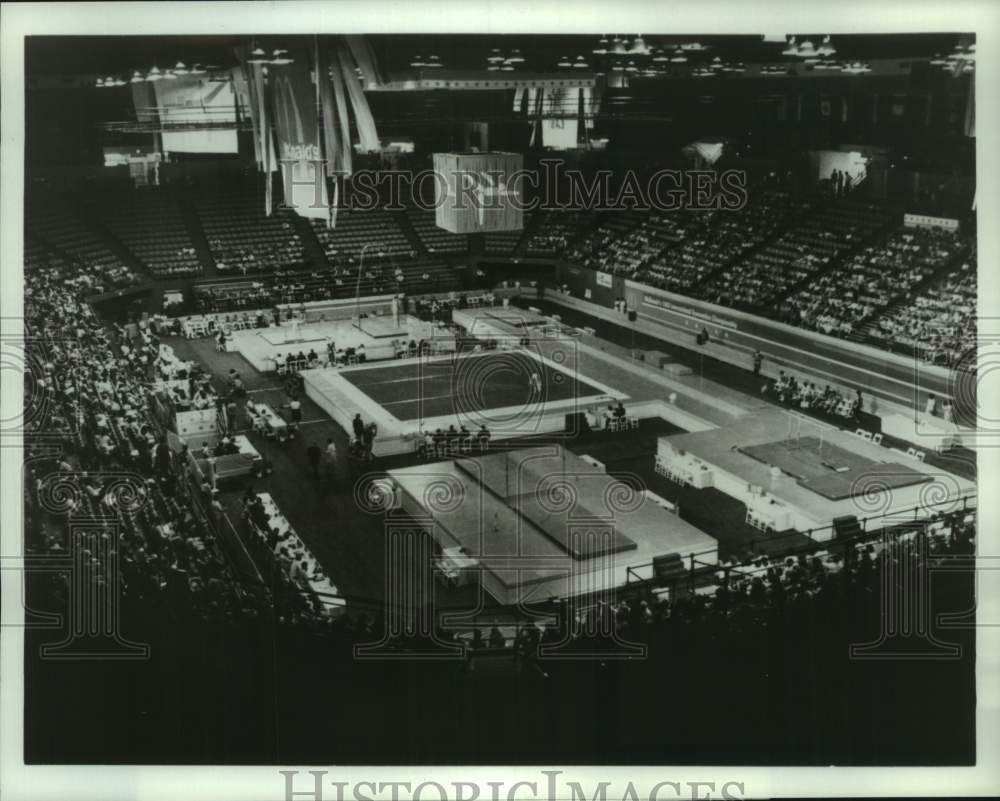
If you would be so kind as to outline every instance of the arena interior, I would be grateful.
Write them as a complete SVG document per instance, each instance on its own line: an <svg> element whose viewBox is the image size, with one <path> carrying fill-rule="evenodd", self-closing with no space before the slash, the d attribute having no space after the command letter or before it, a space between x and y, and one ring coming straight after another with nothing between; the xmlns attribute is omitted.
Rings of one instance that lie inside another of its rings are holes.
<svg viewBox="0 0 1000 801"><path fill-rule="evenodd" d="M976 323L975 38L963 34L839 35L800 31L783 35L482 35L33 37L27 41L24 230L26 615L25 746L29 763L421 764L492 763L967 765L976 757L972 566L976 535ZM462 175L487 175L466 189L478 205L455 210Z"/></svg>

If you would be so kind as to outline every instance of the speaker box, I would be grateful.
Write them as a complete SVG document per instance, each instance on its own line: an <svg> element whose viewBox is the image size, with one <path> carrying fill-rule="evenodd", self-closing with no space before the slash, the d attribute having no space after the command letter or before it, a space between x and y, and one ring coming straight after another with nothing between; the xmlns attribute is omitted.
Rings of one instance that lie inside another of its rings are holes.
<svg viewBox="0 0 1000 801"><path fill-rule="evenodd" d="M836 539L847 539L859 536L862 531L856 515L846 515L835 518L832 520L834 533Z"/></svg>
<svg viewBox="0 0 1000 801"><path fill-rule="evenodd" d="M635 322L637 319L637 312L634 310L630 310L628 313L628 318L630 322Z"/></svg>
<svg viewBox="0 0 1000 801"><path fill-rule="evenodd" d="M685 576L687 572L680 554L675 553L654 557L653 562L653 572L655 580L661 584L670 582L678 578Z"/></svg>
<svg viewBox="0 0 1000 801"><path fill-rule="evenodd" d="M860 411L857 416L858 426L873 433L881 433L882 421L880 416L868 412Z"/></svg>
<svg viewBox="0 0 1000 801"><path fill-rule="evenodd" d="M565 415L565 433L586 433L590 431L585 412L576 412Z"/></svg>

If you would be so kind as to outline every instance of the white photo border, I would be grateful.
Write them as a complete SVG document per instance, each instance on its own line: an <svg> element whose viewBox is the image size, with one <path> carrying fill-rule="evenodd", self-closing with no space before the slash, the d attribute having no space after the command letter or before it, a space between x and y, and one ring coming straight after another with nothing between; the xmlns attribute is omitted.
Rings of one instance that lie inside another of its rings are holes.
<svg viewBox="0 0 1000 801"><path fill-rule="evenodd" d="M337 2L251 2L5 3L0 10L0 309L3 336L17 336L22 308L22 249L24 173L24 37L30 35L145 35L289 33L600 33L613 30L705 34L822 31L837 33L975 32L977 38L976 101L980 316L1000 316L1000 257L998 176L1000 172L1000 4L986 0L882 0L878 4L848 0L824 4L785 0L763 4L734 0L696 0L686 3L630 0L546 3L535 0L341 0ZM256 801L285 799L285 778L278 767L94 766L25 766L22 761L23 717L23 629L14 624L21 609L20 583L7 568L20 554L22 514L20 450L5 444L0 450L2 609L4 627L0 631L0 781L3 798L39 801L74 799L134 799ZM599 782L610 781L609 799L630 781L640 790L668 780L689 788L691 782L741 783L730 790L743 798L908 795L987 795L1000 793L1000 582L980 581L978 614L996 627L978 629L976 767L952 768L593 767L550 766L565 771L559 781L575 780L590 792ZM443 767L330 768L326 781L437 781L449 789L456 781L481 784L480 799L492 799L487 782L505 781L505 793L517 780L536 782L544 791L542 767ZM979 502L978 553L1000 554L998 493L983 492ZM984 488L1000 478L1000 449L986 447L979 452L979 475ZM22 398L19 382L6 381L0 386L3 420L19 412ZM1000 400L995 383L980 386L981 415L995 419ZM298 782L320 766L299 766Z"/></svg>

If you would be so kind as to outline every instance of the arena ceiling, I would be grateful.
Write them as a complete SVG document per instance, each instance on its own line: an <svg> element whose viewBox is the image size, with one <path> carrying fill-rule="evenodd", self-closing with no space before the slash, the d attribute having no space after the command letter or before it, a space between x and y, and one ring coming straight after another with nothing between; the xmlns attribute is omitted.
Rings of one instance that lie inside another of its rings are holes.
<svg viewBox="0 0 1000 801"><path fill-rule="evenodd" d="M26 74L32 76L124 73L157 65L164 67L180 61L225 67L235 64L234 47L247 42L247 37L225 36L200 36L56 37L29 37L26 47ZM463 70L486 69L487 59L495 48L507 55L517 48L524 60L519 66L529 72L555 72L562 57L575 59L582 54L590 62L603 34L612 39L614 33L586 35L416 35L408 34L374 35L367 37L384 72L393 73L410 71L415 57L437 55L445 68ZM833 35L838 58L854 60L932 58L935 54L951 52L962 35L953 34ZM765 41L763 35L717 36L642 34L648 47L671 48L696 41L708 49L704 53L747 63L777 63L790 60L782 55L783 41ZM259 36L253 40L265 48L311 46L313 36ZM822 33L798 32L799 39L821 40ZM618 34L634 42L636 34Z"/></svg>

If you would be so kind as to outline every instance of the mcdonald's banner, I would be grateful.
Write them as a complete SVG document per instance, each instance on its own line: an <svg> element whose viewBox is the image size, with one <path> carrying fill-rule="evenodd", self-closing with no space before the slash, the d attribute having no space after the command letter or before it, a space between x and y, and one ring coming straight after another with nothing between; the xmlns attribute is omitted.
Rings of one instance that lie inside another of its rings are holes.
<svg viewBox="0 0 1000 801"><path fill-rule="evenodd" d="M316 91L311 79L306 53L293 53L294 61L290 64L272 68L270 76L272 104L284 190L284 205L292 208L301 216L328 220L329 211L317 113Z"/></svg>
<svg viewBox="0 0 1000 801"><path fill-rule="evenodd" d="M490 153L434 153L436 225L456 235L492 231L519 230L523 228L523 199L520 194L522 184L514 175L523 168L523 155L511 153L494 152Z"/></svg>

